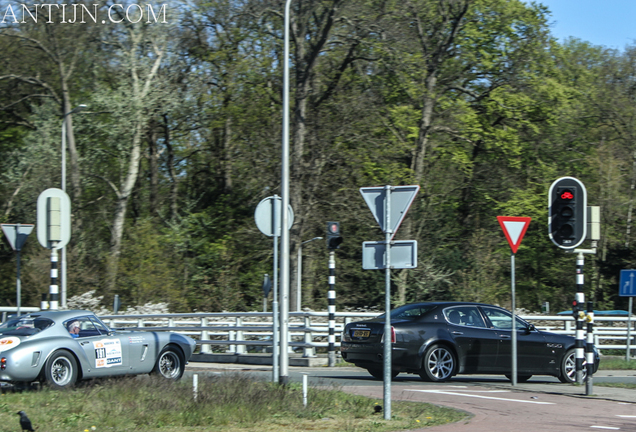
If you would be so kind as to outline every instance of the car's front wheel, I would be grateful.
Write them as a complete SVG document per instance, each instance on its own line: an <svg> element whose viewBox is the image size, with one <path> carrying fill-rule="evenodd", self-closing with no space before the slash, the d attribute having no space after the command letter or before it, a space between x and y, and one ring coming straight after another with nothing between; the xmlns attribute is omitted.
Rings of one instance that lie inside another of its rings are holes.
<svg viewBox="0 0 636 432"><path fill-rule="evenodd" d="M426 351L424 355L422 367L419 374L423 380L437 382L446 381L452 377L456 366L456 359L454 353L447 347L443 345L438 345L436 344L429 347Z"/></svg>
<svg viewBox="0 0 636 432"><path fill-rule="evenodd" d="M561 371L559 376L559 380L563 383L576 383L576 360L575 349L573 348L566 352L562 360L561 367ZM587 364L584 357L583 362L583 380L585 379L587 370L586 369Z"/></svg>
<svg viewBox="0 0 636 432"><path fill-rule="evenodd" d="M78 368L77 363L74 357L70 352L64 350L60 350L53 353L46 362L44 372L44 378L47 385L54 388L68 388L73 386L77 380L78 374Z"/></svg>
<svg viewBox="0 0 636 432"><path fill-rule="evenodd" d="M152 374L159 375L167 379L178 380L182 377L185 369L185 361L181 352L178 348L170 345L164 348L160 353L158 357L154 368Z"/></svg>

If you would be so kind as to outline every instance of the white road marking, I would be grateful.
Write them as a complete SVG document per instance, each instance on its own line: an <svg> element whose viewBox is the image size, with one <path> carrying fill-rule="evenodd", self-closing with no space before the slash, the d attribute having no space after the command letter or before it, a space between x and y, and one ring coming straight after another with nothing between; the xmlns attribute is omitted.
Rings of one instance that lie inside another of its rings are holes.
<svg viewBox="0 0 636 432"><path fill-rule="evenodd" d="M617 417L626 418L636 418L636 415L617 415Z"/></svg>
<svg viewBox="0 0 636 432"><path fill-rule="evenodd" d="M589 426L592 428L602 429L609 430L620 430L620 428L618 427L599 426Z"/></svg>
<svg viewBox="0 0 636 432"><path fill-rule="evenodd" d="M537 401L533 400L526 400L510 399L493 397L480 395L472 394L459 393L454 391L430 390L410 390L410 391L431 393L451 395L454 396L461 396L487 399L504 401L513 402L527 403L536 404L553 404L555 403ZM498 392L502 392L502 391L485 391L488 393ZM508 391L503 391L504 393Z"/></svg>

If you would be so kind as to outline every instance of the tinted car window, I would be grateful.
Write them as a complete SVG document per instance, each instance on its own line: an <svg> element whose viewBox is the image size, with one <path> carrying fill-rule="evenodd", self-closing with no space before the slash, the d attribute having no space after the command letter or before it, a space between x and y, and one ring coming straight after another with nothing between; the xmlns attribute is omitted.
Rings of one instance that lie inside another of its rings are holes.
<svg viewBox="0 0 636 432"><path fill-rule="evenodd" d="M391 319L399 319L416 320L424 316L431 310L436 307L433 305L406 305L395 309L391 311Z"/></svg>
<svg viewBox="0 0 636 432"><path fill-rule="evenodd" d="M485 314L488 318L493 328L499 329L508 330L512 329L512 319L511 315L508 311L504 311L497 309L484 307L483 310ZM517 317L516 318L516 328L518 329L527 327L527 323Z"/></svg>
<svg viewBox="0 0 636 432"><path fill-rule="evenodd" d="M486 326L483 319L478 309L474 306L457 306L444 309L444 315L449 323L458 325L462 325L483 328L487 327Z"/></svg>

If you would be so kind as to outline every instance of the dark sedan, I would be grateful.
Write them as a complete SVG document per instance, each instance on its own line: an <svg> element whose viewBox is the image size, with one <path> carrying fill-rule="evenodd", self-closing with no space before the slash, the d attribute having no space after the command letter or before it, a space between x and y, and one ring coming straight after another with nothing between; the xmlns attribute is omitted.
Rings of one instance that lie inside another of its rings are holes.
<svg viewBox="0 0 636 432"><path fill-rule="evenodd" d="M391 311L392 378L403 372L419 374L422 379L429 381L445 381L458 374L501 374L511 378L512 326L512 314L503 308L486 304L449 302L406 304ZM517 382L525 382L533 375L553 375L563 382L576 382L574 337L537 330L532 324L516 316L517 344ZM368 370L371 375L379 379L383 378L383 347L385 314L374 319L350 323L345 326L341 341L341 353L344 360ZM595 349L595 362L594 371L598 370L599 356Z"/></svg>

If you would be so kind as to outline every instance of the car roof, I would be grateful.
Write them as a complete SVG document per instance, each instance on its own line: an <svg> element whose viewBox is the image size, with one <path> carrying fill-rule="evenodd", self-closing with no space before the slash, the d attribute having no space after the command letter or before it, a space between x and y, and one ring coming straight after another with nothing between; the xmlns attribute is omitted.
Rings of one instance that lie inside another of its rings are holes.
<svg viewBox="0 0 636 432"><path fill-rule="evenodd" d="M435 302L427 302L409 303L402 306L416 306L425 305L446 306L488 306L492 307L501 308L500 306L484 303L472 302L450 301L439 301Z"/></svg>
<svg viewBox="0 0 636 432"><path fill-rule="evenodd" d="M47 318L57 322L60 321L64 321L75 317L89 315L94 315L94 313L90 311L86 310L63 310L61 311L48 311L32 312L22 316L38 317Z"/></svg>

